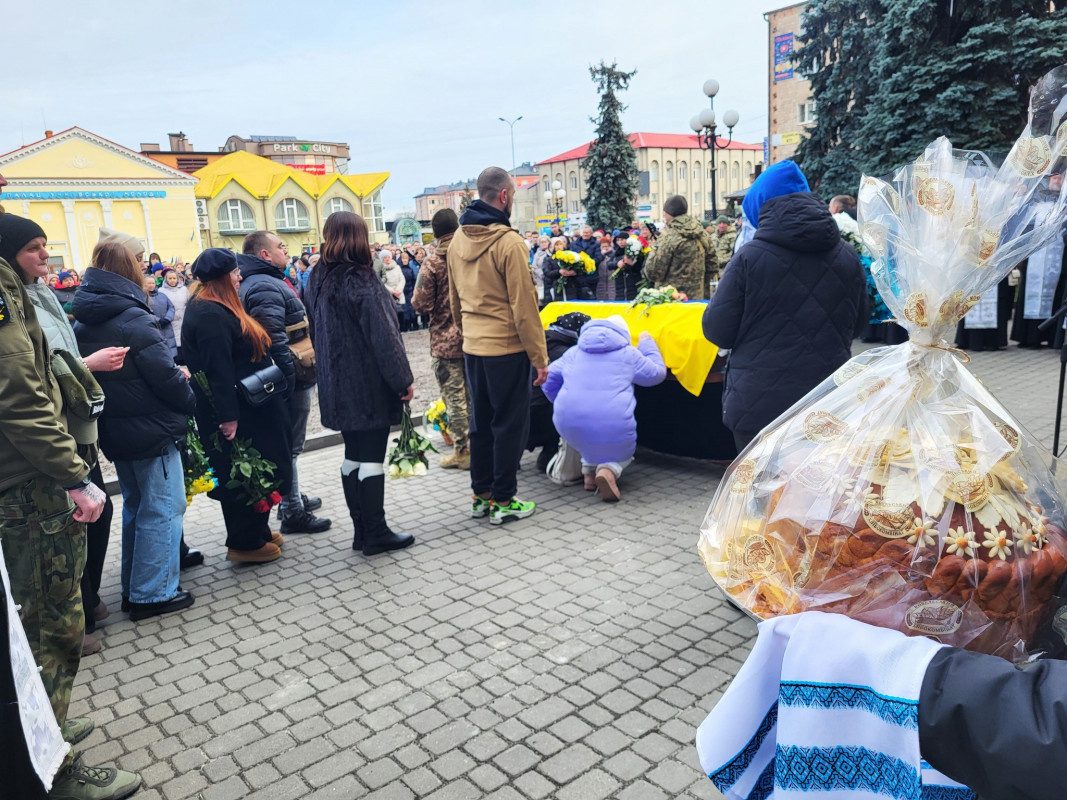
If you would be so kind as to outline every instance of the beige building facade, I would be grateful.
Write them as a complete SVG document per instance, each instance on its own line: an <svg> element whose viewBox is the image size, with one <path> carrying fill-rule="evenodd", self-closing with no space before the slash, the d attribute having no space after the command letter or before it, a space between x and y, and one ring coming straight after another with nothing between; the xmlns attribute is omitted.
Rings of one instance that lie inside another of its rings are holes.
<svg viewBox="0 0 1067 800"><path fill-rule="evenodd" d="M328 175L336 173L347 173L350 151L347 143L304 140L289 136L252 136L245 138L235 135L229 137L221 149L223 153L245 151L304 172L315 175Z"/></svg>
<svg viewBox="0 0 1067 800"><path fill-rule="evenodd" d="M712 209L712 168L709 150L701 146L699 138L692 134L633 133L629 137L635 151L641 181L637 198L638 218L662 222L662 205L668 197L678 194L686 197L691 215L700 219L710 216ZM583 222L586 209L583 200L588 191L588 174L583 164L591 142L536 164L540 177L538 192L543 213L555 217L557 204L544 198L545 191L554 192L553 185L557 180L563 189L561 216L573 227ZM717 209L722 214L726 208L725 195L747 188L755 177L756 169L763 161L763 145L720 139L715 154Z"/></svg>
<svg viewBox="0 0 1067 800"><path fill-rule="evenodd" d="M793 157L806 130L814 123L816 110L810 83L795 67L793 59L799 44L798 39L803 32L802 15L807 4L801 2L764 14L768 26L769 66L768 146L770 164Z"/></svg>

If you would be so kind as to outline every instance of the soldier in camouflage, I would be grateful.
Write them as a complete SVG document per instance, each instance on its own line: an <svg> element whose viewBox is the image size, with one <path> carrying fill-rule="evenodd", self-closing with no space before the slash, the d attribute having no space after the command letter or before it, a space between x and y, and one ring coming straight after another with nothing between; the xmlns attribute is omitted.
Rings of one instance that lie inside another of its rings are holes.
<svg viewBox="0 0 1067 800"><path fill-rule="evenodd" d="M470 470L470 458L468 435L470 402L462 350L462 335L453 319L450 304L447 259L448 248L459 225L455 212L450 209L442 209L434 214L431 224L437 243L435 253L424 261L418 275L411 302L416 313L429 315L429 329L432 365L448 415L448 425L454 446L453 453L442 457L440 464L444 468Z"/></svg>
<svg viewBox="0 0 1067 800"><path fill-rule="evenodd" d="M20 276L11 264L22 264L31 247L43 244L39 226L29 220L0 212L0 387L0 473L0 541L11 580L11 594L21 607L21 620L57 721L69 741L76 742L88 735L93 725L87 720L66 720L73 684L80 663L84 623L80 584L85 564L85 524L97 520L107 500L102 490L89 480L89 470L65 424L59 386L50 368L47 343ZM115 800L129 796L140 786L140 777L117 769L87 767L71 753L59 771L48 797L93 800ZM0 189L7 184L0 176Z"/></svg>
<svg viewBox="0 0 1067 800"><path fill-rule="evenodd" d="M737 233L729 218L721 214L715 221L715 231L711 236L716 252L719 277L725 269L733 254Z"/></svg>
<svg viewBox="0 0 1067 800"><path fill-rule="evenodd" d="M657 288L669 285L684 293L692 300L702 300L708 298L710 282L717 273L718 265L714 246L710 237L696 220L687 213L688 209L687 201L680 195L673 195L664 203L663 211L667 224L658 240L658 247L648 255L644 269L645 277Z"/></svg>

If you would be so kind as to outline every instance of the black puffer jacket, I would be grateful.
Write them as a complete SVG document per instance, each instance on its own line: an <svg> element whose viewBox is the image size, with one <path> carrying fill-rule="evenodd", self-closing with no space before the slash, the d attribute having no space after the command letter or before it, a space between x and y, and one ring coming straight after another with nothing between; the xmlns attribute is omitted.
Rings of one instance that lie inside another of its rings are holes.
<svg viewBox="0 0 1067 800"><path fill-rule="evenodd" d="M730 351L723 397L724 424L734 432L757 433L849 359L851 342L865 318L865 277L856 251L843 241L825 202L811 193L803 192L774 197L763 204L755 237L733 256L704 314L703 328L706 339Z"/></svg>
<svg viewBox="0 0 1067 800"><path fill-rule="evenodd" d="M285 274L272 264L253 255L238 254L237 258L242 277L239 293L242 304L247 312L262 325L271 338L270 355L285 375L288 386L304 390L313 384L296 383L295 374L286 327L300 323L306 316L305 308L299 297L285 282ZM287 389L286 396L291 393L291 389Z"/></svg>
<svg viewBox="0 0 1067 800"><path fill-rule="evenodd" d="M399 332L395 301L371 267L326 264L321 260L309 278L306 295L317 368L319 405L323 426L342 431L363 431L387 428L400 422L402 407L400 397L414 381Z"/></svg>
<svg viewBox="0 0 1067 800"><path fill-rule="evenodd" d="M177 366L149 307L143 288L116 274L89 267L73 302L74 328L82 355L86 356L105 347L129 347L122 369L112 372L94 373L106 395L105 409L99 421L100 444L105 455L112 461L142 460L159 455L167 443L183 439L187 429L187 419L195 410L194 395L186 379Z"/></svg>

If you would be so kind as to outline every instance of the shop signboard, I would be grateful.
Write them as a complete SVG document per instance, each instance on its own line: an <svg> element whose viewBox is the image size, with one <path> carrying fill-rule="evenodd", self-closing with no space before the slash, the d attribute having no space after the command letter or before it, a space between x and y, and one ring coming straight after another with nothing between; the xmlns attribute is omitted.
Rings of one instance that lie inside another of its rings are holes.
<svg viewBox="0 0 1067 800"><path fill-rule="evenodd" d="M774 83L793 78L794 33L790 32L774 36Z"/></svg>

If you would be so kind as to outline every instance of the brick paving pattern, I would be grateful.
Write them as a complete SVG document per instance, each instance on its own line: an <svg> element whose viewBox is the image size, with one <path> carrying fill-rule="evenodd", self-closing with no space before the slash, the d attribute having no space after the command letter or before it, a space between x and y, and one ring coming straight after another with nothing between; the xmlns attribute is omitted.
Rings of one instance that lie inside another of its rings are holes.
<svg viewBox="0 0 1067 800"><path fill-rule="evenodd" d="M723 471L719 466L641 451L621 482L623 502L607 505L577 487L559 488L535 473L530 455L523 460L519 494L539 503L537 515L499 528L467 517L468 475L432 467L428 477L388 481L386 502L391 522L419 539L409 551L366 559L349 549L351 530L338 485L339 447L304 455L301 472L306 488L321 496L335 527L324 535L287 537L282 560L254 568L226 563L221 518L215 503L197 497L185 518L187 541L205 552L207 564L183 574L183 585L198 597L194 608L134 625L118 609L118 522L113 531L103 595L114 613L104 624L104 651L83 660L70 713L91 716L99 728L82 744L88 764L111 762L141 773L146 785L136 797L209 800L323 798L639 800L721 797L698 767L693 733L745 658L754 636L754 624L720 598L695 551L697 529ZM971 367L1007 407L1047 445L1051 444L1058 360L1053 352L1012 350L975 354Z"/></svg>

